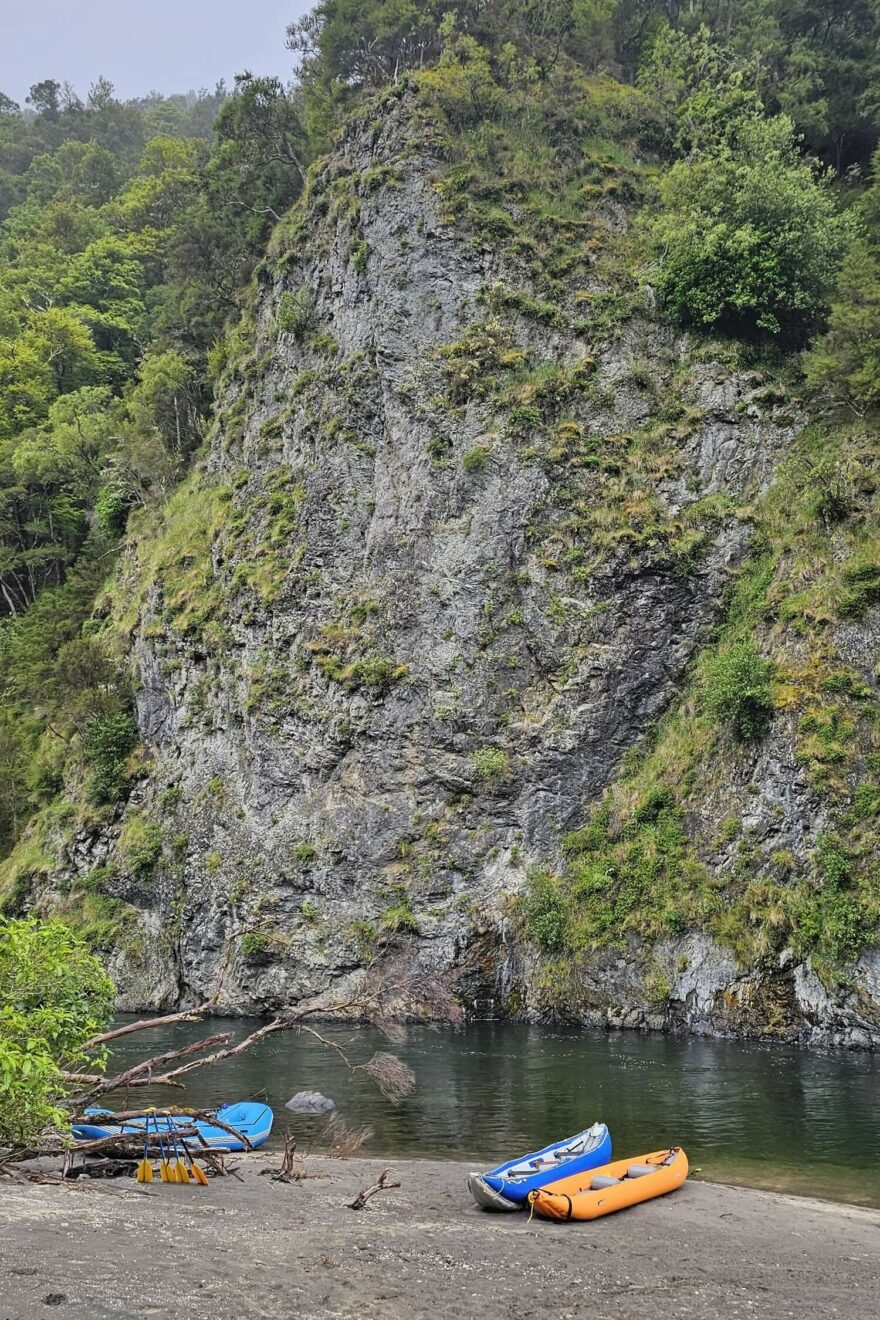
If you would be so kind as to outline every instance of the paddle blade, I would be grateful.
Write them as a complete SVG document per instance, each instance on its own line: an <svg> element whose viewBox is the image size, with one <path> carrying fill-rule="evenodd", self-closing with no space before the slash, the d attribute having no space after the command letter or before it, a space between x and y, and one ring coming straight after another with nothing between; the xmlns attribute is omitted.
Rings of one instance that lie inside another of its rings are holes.
<svg viewBox="0 0 880 1320"><path fill-rule="evenodd" d="M151 1183L153 1180L153 1170L150 1162L146 1157L138 1164L136 1175L136 1181L140 1183Z"/></svg>
<svg viewBox="0 0 880 1320"><path fill-rule="evenodd" d="M179 1158L176 1163L176 1171L178 1183L190 1183L189 1174L184 1163Z"/></svg>
<svg viewBox="0 0 880 1320"><path fill-rule="evenodd" d="M163 1158L160 1164L160 1177L162 1182L168 1182L173 1181L168 1160Z"/></svg>
<svg viewBox="0 0 880 1320"><path fill-rule="evenodd" d="M192 1162L191 1171L195 1181L201 1185L206 1186L208 1185L208 1179L203 1169L194 1162Z"/></svg>

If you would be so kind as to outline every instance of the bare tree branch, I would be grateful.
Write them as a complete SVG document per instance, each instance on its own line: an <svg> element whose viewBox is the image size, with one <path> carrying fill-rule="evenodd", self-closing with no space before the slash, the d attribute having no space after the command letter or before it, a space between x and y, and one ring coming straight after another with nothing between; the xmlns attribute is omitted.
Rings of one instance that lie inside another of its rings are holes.
<svg viewBox="0 0 880 1320"><path fill-rule="evenodd" d="M124 1088L145 1076L155 1084L161 1083L165 1077L154 1077L153 1073L156 1068L178 1059L202 1051L231 1038L231 1032L217 1034L179 1049L167 1052L144 1061L114 1076L103 1078L89 1090L76 1096L67 1098L64 1102L69 1108L80 1108L98 1097L112 1090Z"/></svg>
<svg viewBox="0 0 880 1320"><path fill-rule="evenodd" d="M210 999L196 1007L163 1016L143 1019L100 1034L85 1042L84 1049L92 1049L107 1042L138 1031L169 1025L179 1022L196 1022L201 1020L204 1013L214 1005L215 999Z"/></svg>

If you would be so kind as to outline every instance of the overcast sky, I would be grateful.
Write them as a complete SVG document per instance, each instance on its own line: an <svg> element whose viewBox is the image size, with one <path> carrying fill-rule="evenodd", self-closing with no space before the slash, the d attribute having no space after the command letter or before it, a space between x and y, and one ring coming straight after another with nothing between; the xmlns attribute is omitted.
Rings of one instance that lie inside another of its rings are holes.
<svg viewBox="0 0 880 1320"><path fill-rule="evenodd" d="M31 84L46 78L72 82L83 96L97 76L104 74L114 83L119 98L137 97L156 89L164 94L214 86L221 77L231 84L234 74L243 70L289 78L293 59L284 46L285 26L310 8L309 0L0 0L0 89L22 105Z"/></svg>

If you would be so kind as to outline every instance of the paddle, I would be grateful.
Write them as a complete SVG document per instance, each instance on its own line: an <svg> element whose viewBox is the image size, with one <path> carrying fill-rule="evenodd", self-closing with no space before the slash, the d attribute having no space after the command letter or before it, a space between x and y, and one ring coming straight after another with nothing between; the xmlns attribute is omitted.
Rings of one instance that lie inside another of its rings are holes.
<svg viewBox="0 0 880 1320"><path fill-rule="evenodd" d="M181 1156L178 1144L178 1140L183 1140L178 1138L176 1127L173 1124L171 1129L175 1159L173 1170L176 1181L182 1184L188 1184L190 1181L190 1176L185 1163Z"/></svg>
<svg viewBox="0 0 880 1320"><path fill-rule="evenodd" d="M139 1183L151 1183L153 1180L153 1170L152 1165L148 1157L149 1134L147 1123L145 1130L144 1155L137 1167L136 1174L136 1181Z"/></svg>
<svg viewBox="0 0 880 1320"><path fill-rule="evenodd" d="M154 1114L153 1119L156 1130L160 1153L160 1178L162 1182L172 1182L176 1180L174 1176L167 1157L165 1148L165 1144L162 1139L160 1126L157 1118Z"/></svg>
<svg viewBox="0 0 880 1320"><path fill-rule="evenodd" d="M194 1181L199 1185L208 1186L208 1179L202 1168L195 1162L190 1149L186 1141L181 1137L181 1143L189 1165L189 1171Z"/></svg>

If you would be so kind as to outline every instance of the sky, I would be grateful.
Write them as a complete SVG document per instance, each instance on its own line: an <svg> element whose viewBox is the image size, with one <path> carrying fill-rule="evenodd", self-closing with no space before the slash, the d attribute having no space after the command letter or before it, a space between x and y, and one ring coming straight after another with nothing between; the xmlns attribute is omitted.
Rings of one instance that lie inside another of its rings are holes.
<svg viewBox="0 0 880 1320"><path fill-rule="evenodd" d="M286 26L312 7L309 0L0 0L0 90L23 105L30 85L46 78L72 82L82 96L100 74L112 80L120 100L143 95L155 90L165 94L212 87L223 77L231 85L235 73L246 69L258 74L274 74L288 81L293 58L283 45Z"/></svg>

